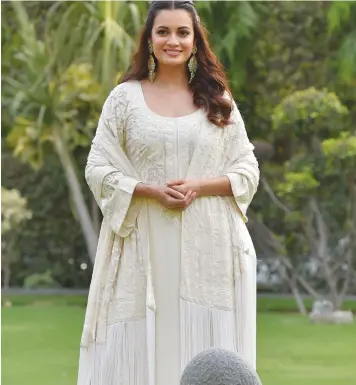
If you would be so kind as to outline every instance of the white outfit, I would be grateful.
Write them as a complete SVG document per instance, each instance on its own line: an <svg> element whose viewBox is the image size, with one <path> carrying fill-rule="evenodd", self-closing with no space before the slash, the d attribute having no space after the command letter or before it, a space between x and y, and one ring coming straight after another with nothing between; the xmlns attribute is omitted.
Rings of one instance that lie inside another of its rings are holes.
<svg viewBox="0 0 356 385"><path fill-rule="evenodd" d="M104 216L90 291L82 341L78 385L179 385L181 373L190 359L203 350L212 347L220 347L240 352L255 367L256 345L256 256L246 225L246 210L257 188L259 176L258 165L246 133L243 122L235 104L231 123L225 128L219 128L209 122L203 110L178 118L163 117L152 112L145 102L140 83L135 80L116 86L105 103L88 159L86 177ZM235 197L211 197L199 198L184 212L169 210L152 200L131 197L138 182L162 185L173 179L215 178L224 175L228 175Z"/></svg>

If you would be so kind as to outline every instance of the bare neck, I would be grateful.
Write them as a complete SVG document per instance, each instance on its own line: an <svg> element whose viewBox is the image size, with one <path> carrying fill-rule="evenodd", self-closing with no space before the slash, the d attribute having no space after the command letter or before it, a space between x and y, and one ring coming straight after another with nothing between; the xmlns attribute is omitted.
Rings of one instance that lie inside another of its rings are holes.
<svg viewBox="0 0 356 385"><path fill-rule="evenodd" d="M187 73L185 67L179 66L180 67L168 66L161 66L157 72L154 82L161 87L167 89L167 90L172 89L170 90L179 89L189 89L188 78Z"/></svg>

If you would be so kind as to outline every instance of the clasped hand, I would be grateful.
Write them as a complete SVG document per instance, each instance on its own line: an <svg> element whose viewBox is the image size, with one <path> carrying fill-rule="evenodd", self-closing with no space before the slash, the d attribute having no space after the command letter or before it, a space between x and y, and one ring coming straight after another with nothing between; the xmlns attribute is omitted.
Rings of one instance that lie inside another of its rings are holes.
<svg viewBox="0 0 356 385"><path fill-rule="evenodd" d="M199 181L193 180L188 181L186 180L172 180L174 181L169 181L165 187L158 187L156 193L156 199L164 206L169 209L178 209L183 210L187 208L194 200L199 195L200 191L200 186Z"/></svg>

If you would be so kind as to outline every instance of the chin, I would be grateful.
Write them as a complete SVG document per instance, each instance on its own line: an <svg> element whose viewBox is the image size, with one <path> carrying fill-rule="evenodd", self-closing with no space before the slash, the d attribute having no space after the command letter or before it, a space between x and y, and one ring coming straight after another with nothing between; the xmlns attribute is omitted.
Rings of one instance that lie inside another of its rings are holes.
<svg viewBox="0 0 356 385"><path fill-rule="evenodd" d="M182 65L186 63L186 61L184 57L169 57L165 56L163 59L162 57L160 61L159 59L159 63L161 63L164 65L171 65L173 66Z"/></svg>
<svg viewBox="0 0 356 385"><path fill-rule="evenodd" d="M177 60L167 59L169 60L165 59L167 60L163 60L160 62L164 65L176 66L183 65L185 62L182 60Z"/></svg>

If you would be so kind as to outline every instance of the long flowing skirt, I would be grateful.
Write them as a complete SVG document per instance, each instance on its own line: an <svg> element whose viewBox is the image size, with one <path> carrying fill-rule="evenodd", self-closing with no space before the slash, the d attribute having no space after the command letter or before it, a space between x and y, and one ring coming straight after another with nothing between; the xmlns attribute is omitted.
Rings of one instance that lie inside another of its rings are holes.
<svg viewBox="0 0 356 385"><path fill-rule="evenodd" d="M78 385L179 385L181 374L188 362L198 353L211 347L219 347L239 352L255 368L256 360L256 259L247 260L246 271L235 284L236 306L234 311L227 311L203 306L180 299L181 214L153 207L149 209L149 229L150 251L156 306L156 314L147 309L146 317L135 321L114 323L107 326L107 344L94 346L90 349L81 349Z"/></svg>

